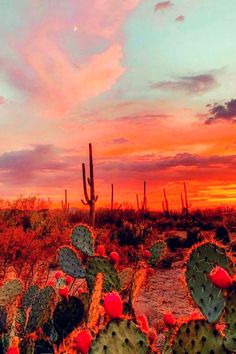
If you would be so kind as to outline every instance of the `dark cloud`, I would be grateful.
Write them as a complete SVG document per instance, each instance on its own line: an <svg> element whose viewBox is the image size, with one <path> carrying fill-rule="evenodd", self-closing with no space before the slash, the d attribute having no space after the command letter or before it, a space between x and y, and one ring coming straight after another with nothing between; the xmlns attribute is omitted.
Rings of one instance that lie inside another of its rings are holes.
<svg viewBox="0 0 236 354"><path fill-rule="evenodd" d="M164 10L169 8L173 6L173 3L170 1L162 1L164 2L159 2L155 5L154 10L157 11Z"/></svg>
<svg viewBox="0 0 236 354"><path fill-rule="evenodd" d="M37 173L47 174L54 173L64 170L69 167L69 164L61 157L59 152L54 145L36 145L29 149L7 152L0 155L0 181L5 182L12 184L22 184L27 183L32 180L36 177Z"/></svg>
<svg viewBox="0 0 236 354"><path fill-rule="evenodd" d="M155 83L151 85L151 88L155 89L159 89L175 91L183 91L187 94L191 95L194 94L198 94L206 92L218 86L218 82L217 81L212 74L202 74L200 75L196 75L180 77L179 79L170 81L163 81Z"/></svg>
<svg viewBox="0 0 236 354"><path fill-rule="evenodd" d="M177 22L184 22L185 20L185 16L181 15L179 16L174 20Z"/></svg>
<svg viewBox="0 0 236 354"><path fill-rule="evenodd" d="M145 172L166 170L171 168L186 167L209 168L223 166L236 166L236 155L230 155L222 156L218 155L208 156L203 156L187 153L179 153L174 156L170 156L164 157L160 156L152 155L143 156L142 158L138 157L133 157L131 161L131 159L124 159L117 161L112 161L104 162L101 167L105 170L110 170L119 169L122 171Z"/></svg>
<svg viewBox="0 0 236 354"><path fill-rule="evenodd" d="M209 109L208 117L205 122L205 124L211 124L215 123L220 120L223 120L232 122L236 122L236 99L230 99L232 100L226 102L222 105L220 104L208 105Z"/></svg>

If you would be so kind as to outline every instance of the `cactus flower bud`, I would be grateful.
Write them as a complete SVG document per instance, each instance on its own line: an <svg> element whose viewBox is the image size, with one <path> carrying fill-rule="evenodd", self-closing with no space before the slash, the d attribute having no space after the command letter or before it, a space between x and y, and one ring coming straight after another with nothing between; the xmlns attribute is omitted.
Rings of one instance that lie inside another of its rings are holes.
<svg viewBox="0 0 236 354"><path fill-rule="evenodd" d="M65 278L65 281L66 285L70 285L72 283L73 279L71 276L67 275Z"/></svg>
<svg viewBox="0 0 236 354"><path fill-rule="evenodd" d="M59 288L58 292L61 297L68 299L69 294L69 290L68 287L64 286L64 287Z"/></svg>
<svg viewBox="0 0 236 354"><path fill-rule="evenodd" d="M143 254L144 258L148 259L152 256L151 255L150 251L146 250L144 250Z"/></svg>
<svg viewBox="0 0 236 354"><path fill-rule="evenodd" d="M76 340L76 349L82 354L87 354L89 350L91 345L92 337L89 331L87 330L83 330L77 335Z"/></svg>
<svg viewBox="0 0 236 354"><path fill-rule="evenodd" d="M211 271L209 275L209 277L212 283L216 286L221 289L228 289L231 285L232 287L233 280L225 269L219 266L215 266Z"/></svg>
<svg viewBox="0 0 236 354"><path fill-rule="evenodd" d="M15 347L10 347L7 352L7 354L20 354L19 348Z"/></svg>
<svg viewBox="0 0 236 354"><path fill-rule="evenodd" d="M176 324L176 320L173 315L172 313L168 313L164 314L163 318L165 325L168 325L166 326L171 327L175 325Z"/></svg>
<svg viewBox="0 0 236 354"><path fill-rule="evenodd" d="M106 314L110 316L110 318L119 318L122 316L123 308L123 304L121 299L118 293L114 292L106 295L104 299L104 305L103 303L104 309Z"/></svg>
<svg viewBox="0 0 236 354"><path fill-rule="evenodd" d="M97 252L101 257L105 257L106 255L105 247L103 245L99 245L97 248Z"/></svg>
<svg viewBox="0 0 236 354"><path fill-rule="evenodd" d="M61 271L57 271L55 274L55 277L58 281L62 276L63 278L63 273Z"/></svg>
<svg viewBox="0 0 236 354"><path fill-rule="evenodd" d="M120 261L120 257L118 253L116 252L112 252L110 253L110 257L111 261L115 264L118 264Z"/></svg>

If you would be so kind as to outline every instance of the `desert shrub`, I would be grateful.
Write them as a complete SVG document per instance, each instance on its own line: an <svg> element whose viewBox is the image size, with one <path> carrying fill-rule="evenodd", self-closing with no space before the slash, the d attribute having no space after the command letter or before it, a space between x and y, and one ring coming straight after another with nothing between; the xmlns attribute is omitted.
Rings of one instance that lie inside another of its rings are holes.
<svg viewBox="0 0 236 354"><path fill-rule="evenodd" d="M230 239L228 230L225 225L221 225L217 227L215 233L215 238L216 240L221 242L226 245L230 243Z"/></svg>
<svg viewBox="0 0 236 354"><path fill-rule="evenodd" d="M189 248L193 246L193 245L202 241L203 241L203 236L200 231L201 230L194 228L196 229L191 229L187 230L187 236L183 243L183 247L185 248Z"/></svg>
<svg viewBox="0 0 236 354"><path fill-rule="evenodd" d="M126 245L131 245L135 246L139 244L144 243L146 238L152 233L152 229L150 226L143 223L137 223L133 224L129 222L125 221L122 224L121 228L118 229L113 236L113 237L118 238L120 247L121 246Z"/></svg>
<svg viewBox="0 0 236 354"><path fill-rule="evenodd" d="M181 238L182 237L176 236L171 236L173 237L168 237L166 240L167 245L172 252L174 252L179 248L183 247L184 241L186 241Z"/></svg>

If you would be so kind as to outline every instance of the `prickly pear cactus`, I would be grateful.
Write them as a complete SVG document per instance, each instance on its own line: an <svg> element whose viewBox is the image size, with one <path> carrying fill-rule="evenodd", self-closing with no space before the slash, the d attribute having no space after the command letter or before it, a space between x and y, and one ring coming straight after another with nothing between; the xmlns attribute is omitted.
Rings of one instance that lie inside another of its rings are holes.
<svg viewBox="0 0 236 354"><path fill-rule="evenodd" d="M0 308L0 336L2 333L6 333L7 329L7 313L5 308L1 307Z"/></svg>
<svg viewBox="0 0 236 354"><path fill-rule="evenodd" d="M136 300L141 288L143 285L145 281L147 273L147 267L146 263L141 261L141 262L138 263L138 267L133 277L130 295L130 303L134 308L135 302Z"/></svg>
<svg viewBox="0 0 236 354"><path fill-rule="evenodd" d="M229 294L227 300L225 310L225 321L226 325L225 334L225 347L231 352L236 352L236 293L234 289L233 293Z"/></svg>
<svg viewBox="0 0 236 354"><path fill-rule="evenodd" d="M71 237L73 246L83 253L84 254L88 256L92 256L94 253L94 243L92 233L88 227L84 225L81 225L77 226L73 229Z"/></svg>
<svg viewBox="0 0 236 354"><path fill-rule="evenodd" d="M193 249L188 260L186 270L186 281L192 297L201 310L204 315L210 323L214 323L218 321L222 313L225 306L225 298L222 290L212 284L209 278L210 271L217 265L218 265L224 268L232 275L233 264L231 260L227 255L225 249L213 243L205 243Z"/></svg>
<svg viewBox="0 0 236 354"><path fill-rule="evenodd" d="M32 306L35 301L35 300L39 293L40 292L40 288L36 285L33 285L29 287L25 293L22 300L22 307L25 309Z"/></svg>
<svg viewBox="0 0 236 354"><path fill-rule="evenodd" d="M108 323L106 327L101 330L94 339L91 346L89 354L147 354L151 353L148 340L146 335L140 331L140 330L132 321L122 320L113 320Z"/></svg>
<svg viewBox="0 0 236 354"><path fill-rule="evenodd" d="M192 320L188 322L183 324L182 324L178 330L173 343L173 354L184 354L188 353L195 354L202 353L223 354L228 352L224 347L223 342L223 338L213 325L205 320Z"/></svg>
<svg viewBox="0 0 236 354"><path fill-rule="evenodd" d="M148 262L153 266L155 266L157 263L163 256L165 252L166 248L167 247L165 242L161 240L160 240L153 244L153 245L150 249L151 256Z"/></svg>
<svg viewBox="0 0 236 354"><path fill-rule="evenodd" d="M125 268L120 272L118 274L120 282L120 289L123 290L124 290L130 287L133 277L133 269L131 268Z"/></svg>
<svg viewBox="0 0 236 354"><path fill-rule="evenodd" d="M34 354L53 354L54 352L53 346L47 341L43 339L40 339L35 342Z"/></svg>
<svg viewBox="0 0 236 354"><path fill-rule="evenodd" d="M104 277L103 286L103 290L104 292L108 292L114 290L119 290L120 286L120 283L118 275L114 267L111 263L110 261L105 258L99 257L92 257L89 262L86 269L86 278L90 292L92 291L94 286L96 275L99 273L103 273Z"/></svg>
<svg viewBox="0 0 236 354"><path fill-rule="evenodd" d="M87 327L91 329L96 327L98 319L99 319L100 311L99 312L100 307L100 303L102 294L103 284L103 273L98 273L96 277L95 285L93 291L91 298L90 307L89 306L88 320Z"/></svg>
<svg viewBox="0 0 236 354"><path fill-rule="evenodd" d="M56 295L55 291L52 287L48 286L47 287L41 290L35 299L29 314L29 318L27 324L25 332L30 333L34 331L46 322L47 322L50 317L52 308L54 304L54 300Z"/></svg>
<svg viewBox="0 0 236 354"><path fill-rule="evenodd" d="M71 248L67 247L62 247L59 251L58 258L59 264L62 270L67 274L75 278L84 278L85 276L85 272L77 255Z"/></svg>
<svg viewBox="0 0 236 354"><path fill-rule="evenodd" d="M69 296L68 300L64 299L59 302L56 307L53 313L53 323L56 330L56 331L61 339L62 339L69 335L81 322L83 317L84 311L84 306L81 300L78 298L71 296Z"/></svg>
<svg viewBox="0 0 236 354"><path fill-rule="evenodd" d="M7 280L0 289L0 306L4 306L11 303L15 300L17 296L21 294L22 290L22 282L18 279L15 279L11 280Z"/></svg>

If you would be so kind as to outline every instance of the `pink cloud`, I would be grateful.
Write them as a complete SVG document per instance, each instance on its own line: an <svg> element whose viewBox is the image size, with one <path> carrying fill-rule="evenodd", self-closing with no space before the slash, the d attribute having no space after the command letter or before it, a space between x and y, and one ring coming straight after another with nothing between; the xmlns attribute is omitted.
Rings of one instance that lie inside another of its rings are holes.
<svg viewBox="0 0 236 354"><path fill-rule="evenodd" d="M182 15L178 16L175 20L177 22L184 22L185 21L185 17Z"/></svg>
<svg viewBox="0 0 236 354"><path fill-rule="evenodd" d="M0 96L0 105L2 105L6 102L4 97Z"/></svg>
<svg viewBox="0 0 236 354"><path fill-rule="evenodd" d="M155 8L155 11L165 10L173 6L173 3L170 1L162 1L164 2L160 2L156 4L154 10Z"/></svg>

